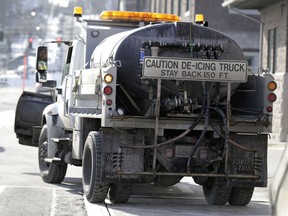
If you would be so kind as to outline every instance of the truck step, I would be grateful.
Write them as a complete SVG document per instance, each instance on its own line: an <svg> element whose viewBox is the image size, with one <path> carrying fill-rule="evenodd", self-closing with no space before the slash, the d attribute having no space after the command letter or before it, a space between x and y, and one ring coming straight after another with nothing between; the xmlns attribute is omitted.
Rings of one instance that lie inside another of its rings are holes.
<svg viewBox="0 0 288 216"><path fill-rule="evenodd" d="M67 137L63 137L65 138L51 138L52 141L56 143L59 143L65 141L70 141L71 139Z"/></svg>
<svg viewBox="0 0 288 216"><path fill-rule="evenodd" d="M50 163L55 162L60 162L61 160L61 158L54 157L52 158L46 158L45 157L44 162Z"/></svg>
<svg viewBox="0 0 288 216"><path fill-rule="evenodd" d="M97 109L98 108L84 107L69 107L69 113L76 115L96 115L101 113L101 110Z"/></svg>

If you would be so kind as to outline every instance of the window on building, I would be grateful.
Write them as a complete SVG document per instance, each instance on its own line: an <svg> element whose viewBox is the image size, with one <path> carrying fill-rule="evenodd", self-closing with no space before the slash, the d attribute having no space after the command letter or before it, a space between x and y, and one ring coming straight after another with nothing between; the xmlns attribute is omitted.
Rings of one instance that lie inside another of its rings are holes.
<svg viewBox="0 0 288 216"><path fill-rule="evenodd" d="M167 0L165 0L164 3L164 13L167 13Z"/></svg>
<svg viewBox="0 0 288 216"><path fill-rule="evenodd" d="M275 73L277 69L276 65L277 63L277 43L276 45L277 37L277 28L273 28L273 29L268 30L268 45L267 66L273 74L274 73Z"/></svg>
<svg viewBox="0 0 288 216"><path fill-rule="evenodd" d="M154 12L156 12L157 6L157 2L158 1L154 0L153 11Z"/></svg>
<svg viewBox="0 0 288 216"><path fill-rule="evenodd" d="M158 3L158 12L161 13L162 11L162 3L164 2L160 1Z"/></svg>
<svg viewBox="0 0 288 216"><path fill-rule="evenodd" d="M171 14L174 14L174 0L171 0Z"/></svg>
<svg viewBox="0 0 288 216"><path fill-rule="evenodd" d="M150 11L152 10L152 0L149 0L148 3L147 10Z"/></svg>
<svg viewBox="0 0 288 216"><path fill-rule="evenodd" d="M186 1L186 11L190 11L190 3L189 2L191 1L187 0Z"/></svg>
<svg viewBox="0 0 288 216"><path fill-rule="evenodd" d="M182 0L178 0L178 16L181 16L182 14Z"/></svg>

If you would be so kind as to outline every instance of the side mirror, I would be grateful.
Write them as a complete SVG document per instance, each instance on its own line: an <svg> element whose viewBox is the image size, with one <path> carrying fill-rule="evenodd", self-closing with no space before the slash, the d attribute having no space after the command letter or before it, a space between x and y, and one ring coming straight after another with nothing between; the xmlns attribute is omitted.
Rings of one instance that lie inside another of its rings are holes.
<svg viewBox="0 0 288 216"><path fill-rule="evenodd" d="M56 80L48 80L44 83L42 83L43 88L44 87L50 88L54 88L58 85L57 84Z"/></svg>
<svg viewBox="0 0 288 216"><path fill-rule="evenodd" d="M46 46L39 46L37 49L36 67L36 70L41 73L46 72L48 69L48 51Z"/></svg>
<svg viewBox="0 0 288 216"><path fill-rule="evenodd" d="M36 82L40 83L44 83L47 82L47 72L45 71L40 71L42 72L38 71L36 73Z"/></svg>

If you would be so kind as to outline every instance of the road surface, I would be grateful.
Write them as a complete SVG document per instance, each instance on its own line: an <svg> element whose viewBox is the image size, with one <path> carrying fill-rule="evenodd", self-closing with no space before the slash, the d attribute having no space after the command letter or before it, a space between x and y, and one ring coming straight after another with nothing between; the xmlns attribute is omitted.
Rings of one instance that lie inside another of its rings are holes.
<svg viewBox="0 0 288 216"><path fill-rule="evenodd" d="M21 94L23 87L22 85L23 81L20 76L13 74L9 74L6 84L0 85L0 216L48 216L69 215L86 216L86 212L83 197L81 178L81 168L70 166L65 179L63 183L56 185L43 183L39 174L38 161L38 149L34 147L25 146L18 144L14 131L14 120L16 104L18 99ZM25 90L34 90L34 81L33 78L26 80Z"/></svg>
<svg viewBox="0 0 288 216"><path fill-rule="evenodd" d="M81 180L81 167L68 166L68 172L63 183L56 185L43 183L39 175L37 152L37 148L18 144L13 129L16 103L22 91L22 82L21 78L11 74L6 84L0 87L0 194L0 208L1 216L27 215L34 216L82 215L113 216L143 215L148 216L193 215L197 216L208 215L270 215L269 196L269 188L256 188L251 203L245 207L237 207L228 205L222 206L213 206L207 205L202 192L202 188L194 183L192 178L185 177L180 183L172 187L158 187L153 184L135 185L130 199L127 204L120 204L114 205L107 201L103 204L89 204L83 196ZM270 184L277 167L280 157L283 151L283 146L275 145L270 145L269 150L269 163L268 171ZM25 90L34 90L34 79L27 79Z"/></svg>

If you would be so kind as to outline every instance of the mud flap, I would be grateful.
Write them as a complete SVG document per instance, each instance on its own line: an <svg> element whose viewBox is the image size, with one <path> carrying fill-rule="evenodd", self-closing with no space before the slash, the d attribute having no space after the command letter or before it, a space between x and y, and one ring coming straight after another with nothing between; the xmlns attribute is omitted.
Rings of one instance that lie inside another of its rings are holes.
<svg viewBox="0 0 288 216"><path fill-rule="evenodd" d="M102 129L103 136L103 149L102 156L103 154L104 163L102 163L102 168L103 172L101 181L105 182L114 183L140 183L144 181L144 177L139 175L121 175L117 174L118 171L123 172L144 172L144 149L119 148L123 145L128 146L136 146L144 145L144 133L136 130L130 131L119 130L107 129Z"/></svg>
<svg viewBox="0 0 288 216"><path fill-rule="evenodd" d="M256 150L254 152L250 152L239 148L233 145L229 145L228 175L257 175L260 177L257 179L250 179L228 178L228 185L234 187L267 187L267 142L268 144L267 135L244 135L230 134L230 139L239 144L247 148Z"/></svg>

